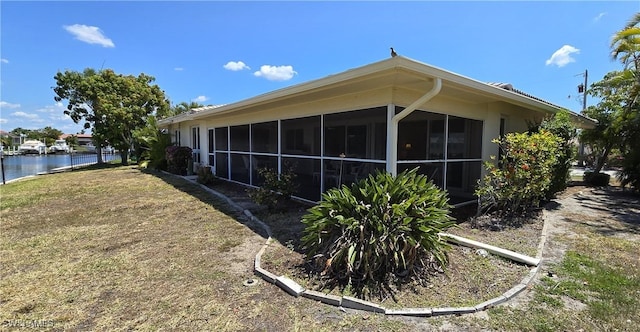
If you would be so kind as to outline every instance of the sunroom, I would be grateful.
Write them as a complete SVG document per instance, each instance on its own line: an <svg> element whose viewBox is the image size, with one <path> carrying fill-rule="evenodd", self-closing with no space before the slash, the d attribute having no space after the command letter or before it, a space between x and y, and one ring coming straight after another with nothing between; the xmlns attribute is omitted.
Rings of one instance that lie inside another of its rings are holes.
<svg viewBox="0 0 640 332"><path fill-rule="evenodd" d="M217 177L249 186L260 186L263 181L257 170L265 167L282 172L289 169L296 174L297 191L295 195L298 199L313 202L321 200L321 193L330 188L348 185L378 170L385 170L394 174L415 167L448 193L452 204L460 204L475 201L473 194L477 181L483 173L482 162L499 153L491 140L506 132L525 131L528 123L538 121L558 111L559 107L515 90L508 85L487 84L403 57L398 56L317 80L286 88L228 105L203 107L187 114L161 120L159 125L171 133L176 144L191 146L194 152L194 162L210 166ZM579 126L588 127L594 124L590 119L575 115L574 120Z"/></svg>

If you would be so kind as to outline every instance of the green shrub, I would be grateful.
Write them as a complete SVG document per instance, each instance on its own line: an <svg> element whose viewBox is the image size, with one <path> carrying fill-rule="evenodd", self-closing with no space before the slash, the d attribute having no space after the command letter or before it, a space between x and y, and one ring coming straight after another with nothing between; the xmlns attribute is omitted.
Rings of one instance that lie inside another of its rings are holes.
<svg viewBox="0 0 640 332"><path fill-rule="evenodd" d="M588 172L588 171L583 174L583 180L588 184L594 186L607 186L609 183L610 179L610 175L606 173L598 173Z"/></svg>
<svg viewBox="0 0 640 332"><path fill-rule="evenodd" d="M307 249L306 257L316 263L316 272L320 272L327 282L324 286L339 285L351 287L356 296L363 297L390 292L389 283L413 280L423 281L432 267L442 268L446 265L448 245L438 234L455 224L449 214L450 208L447 195L424 176L417 174L417 169L401 173L396 178L385 172L377 172L349 187L333 188L323 194L323 200L315 206L301 219L305 226L302 244Z"/></svg>
<svg viewBox="0 0 640 332"><path fill-rule="evenodd" d="M168 146L166 150L167 170L174 174L182 175L186 175L189 163L192 158L192 149L188 147L184 146Z"/></svg>
<svg viewBox="0 0 640 332"><path fill-rule="evenodd" d="M258 204L266 206L270 212L279 208L283 202L290 200L292 195L296 191L295 179L296 175L290 167L285 167L284 173L280 174L275 170L268 168L262 168L258 169L258 175L264 179L263 184L259 187L254 189L250 189L247 191L250 198Z"/></svg>
<svg viewBox="0 0 640 332"><path fill-rule="evenodd" d="M480 179L478 188L475 192L479 200L478 213L496 210L501 214L509 216L526 214L533 208L539 207L540 203L547 193L551 184L553 171L557 161L557 148L560 140L551 133L545 130L532 134L524 133L510 133L500 139L492 140L499 145L502 153L498 165L492 162L485 162L485 167L487 171L487 175Z"/></svg>
<svg viewBox="0 0 640 332"><path fill-rule="evenodd" d="M547 130L559 138L557 154L557 161L553 168L551 175L551 182L547 191L544 197L548 199L554 198L556 194L565 190L570 180L571 167L576 155L576 147L574 140L577 135L576 127L572 124L569 113L565 110L561 110L551 118L543 120L539 129Z"/></svg>
<svg viewBox="0 0 640 332"><path fill-rule="evenodd" d="M167 147L172 146L171 138L169 134L158 131L156 139L152 142L149 151L142 157L148 157L149 161L149 167L158 170L167 170L167 166L166 151Z"/></svg>
<svg viewBox="0 0 640 332"><path fill-rule="evenodd" d="M625 153L625 157L622 159L621 164L622 168L618 174L618 178L623 188L629 185L633 191L640 192L640 148L636 147L632 147L629 151Z"/></svg>

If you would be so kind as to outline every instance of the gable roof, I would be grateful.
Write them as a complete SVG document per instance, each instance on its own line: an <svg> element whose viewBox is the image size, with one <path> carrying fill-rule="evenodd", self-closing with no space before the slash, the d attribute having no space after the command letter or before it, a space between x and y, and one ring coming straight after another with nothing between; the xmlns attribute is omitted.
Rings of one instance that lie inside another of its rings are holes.
<svg viewBox="0 0 640 332"><path fill-rule="evenodd" d="M502 101L552 115L563 108L513 88L510 84L498 83L486 83L402 56L397 56L329 76L284 88L225 105L207 106L195 109L191 112L159 120L160 125L199 119L215 114L221 114L238 111L248 108L259 107L280 102L285 102L314 95L328 95L332 93L348 93L360 90L387 85L401 85L414 89L424 90L425 83L437 77L442 79L444 87L450 91L467 93L477 100L492 101ZM595 126L596 122L582 115L570 112L575 121L587 126Z"/></svg>

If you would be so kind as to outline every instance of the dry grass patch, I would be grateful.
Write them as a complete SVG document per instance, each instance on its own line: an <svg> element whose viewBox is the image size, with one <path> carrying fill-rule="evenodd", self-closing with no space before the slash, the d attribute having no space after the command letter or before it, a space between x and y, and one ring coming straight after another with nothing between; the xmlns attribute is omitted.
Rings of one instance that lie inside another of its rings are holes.
<svg viewBox="0 0 640 332"><path fill-rule="evenodd" d="M3 327L38 320L53 321L53 329L92 330L155 330L159 329L184 330L247 330L261 326L269 331L278 326L288 329L290 321L282 321L295 306L288 303L289 298L274 287L267 288L242 286L242 281L253 277L253 257L265 240L252 225L245 225L239 215L193 184L173 176L147 174L132 167L109 168L49 175L0 187L2 193L0 224L0 264L1 322ZM302 310L292 317L301 325L314 326L314 322Z"/></svg>

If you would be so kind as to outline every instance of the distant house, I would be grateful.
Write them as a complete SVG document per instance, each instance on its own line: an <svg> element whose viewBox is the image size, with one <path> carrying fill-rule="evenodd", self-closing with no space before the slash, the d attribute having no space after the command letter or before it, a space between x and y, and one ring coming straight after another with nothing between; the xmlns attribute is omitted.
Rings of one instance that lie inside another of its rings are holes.
<svg viewBox="0 0 640 332"><path fill-rule="evenodd" d="M10 146L18 146L24 142L25 138L25 136L15 135L12 134L3 130L0 130L0 137L5 138L10 138L11 140Z"/></svg>
<svg viewBox="0 0 640 332"><path fill-rule="evenodd" d="M92 135L88 134L62 134L64 135L60 135L59 139L65 139L70 136L76 136L78 140L78 144L81 146L85 146L89 145L89 146L93 145L92 140Z"/></svg>
<svg viewBox="0 0 640 332"><path fill-rule="evenodd" d="M477 181L484 172L482 163L498 153L498 147L490 141L504 133L527 131L529 122L538 122L560 110L558 106L515 89L510 84L482 82L401 56L391 58L323 78L285 88L226 105L204 107L159 121L160 128L170 133L176 143L190 146L194 150L194 162L210 165L218 177L250 186L260 186L263 181L256 170L265 166L279 171L292 166L298 185L295 197L312 202L319 201L323 192L330 188L355 181L376 170L385 170L393 174L416 167L442 188L447 190L453 204L474 201L474 191ZM588 128L595 126L595 121L572 112L572 119L578 127Z"/></svg>

